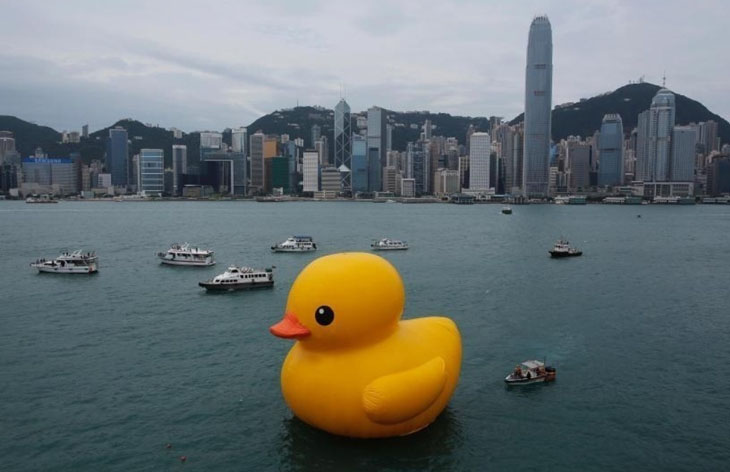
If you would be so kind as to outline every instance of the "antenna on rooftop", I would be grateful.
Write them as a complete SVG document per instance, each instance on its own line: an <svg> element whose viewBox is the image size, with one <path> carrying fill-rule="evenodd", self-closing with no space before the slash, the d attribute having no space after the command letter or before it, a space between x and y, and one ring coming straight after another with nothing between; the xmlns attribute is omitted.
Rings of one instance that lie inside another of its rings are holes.
<svg viewBox="0 0 730 472"><path fill-rule="evenodd" d="M666 84L666 71L664 71L662 79L662 87L665 88Z"/></svg>

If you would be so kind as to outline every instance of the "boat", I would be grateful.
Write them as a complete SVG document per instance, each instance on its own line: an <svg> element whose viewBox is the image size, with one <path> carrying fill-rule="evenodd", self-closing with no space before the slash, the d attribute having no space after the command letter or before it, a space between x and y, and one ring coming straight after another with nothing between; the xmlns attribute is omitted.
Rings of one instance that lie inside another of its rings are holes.
<svg viewBox="0 0 730 472"><path fill-rule="evenodd" d="M82 274L92 274L98 271L97 255L93 252L82 253L80 249L72 252L64 252L55 259L49 260L43 259L39 259L29 265L40 272L51 273Z"/></svg>
<svg viewBox="0 0 730 472"><path fill-rule="evenodd" d="M379 240L372 243L371 248L376 251L397 250L407 250L409 247L406 241L394 240L388 238L384 238Z"/></svg>
<svg viewBox="0 0 730 472"><path fill-rule="evenodd" d="M54 203L58 203L58 200L54 199L51 195L45 194L39 196L37 195L30 196L26 199L26 203L31 203L35 204L36 203L41 204Z"/></svg>
<svg viewBox="0 0 730 472"><path fill-rule="evenodd" d="M387 203L398 203L394 200L392 199L388 199L384 202Z"/></svg>
<svg viewBox="0 0 730 472"><path fill-rule="evenodd" d="M507 385L515 385L517 386L554 381L556 378L556 368L549 366L545 366L544 362L536 360L526 360L516 367L513 372L506 376L504 380Z"/></svg>
<svg viewBox="0 0 730 472"><path fill-rule="evenodd" d="M571 247L568 241L563 239L560 239L549 252L551 256L555 258L581 256L583 252L576 248Z"/></svg>
<svg viewBox="0 0 730 472"><path fill-rule="evenodd" d="M161 259L161 263L169 265L186 266L211 266L215 264L214 255L213 251L190 246L188 243L181 244L175 243L165 252L160 252L156 255Z"/></svg>
<svg viewBox="0 0 730 472"><path fill-rule="evenodd" d="M260 288L270 288L274 286L273 273L273 267L264 269L256 269L248 267L229 266L224 273L218 275L207 281L199 282L199 286L204 288L209 291L229 291L244 290Z"/></svg>
<svg viewBox="0 0 730 472"><path fill-rule="evenodd" d="M313 241L312 236L298 236L294 235L281 242L270 247L273 252L309 252L317 250L317 245Z"/></svg>
<svg viewBox="0 0 730 472"><path fill-rule="evenodd" d="M504 214L508 215L512 214L512 211L511 207L507 206L505 207L503 207L501 211L503 215Z"/></svg>

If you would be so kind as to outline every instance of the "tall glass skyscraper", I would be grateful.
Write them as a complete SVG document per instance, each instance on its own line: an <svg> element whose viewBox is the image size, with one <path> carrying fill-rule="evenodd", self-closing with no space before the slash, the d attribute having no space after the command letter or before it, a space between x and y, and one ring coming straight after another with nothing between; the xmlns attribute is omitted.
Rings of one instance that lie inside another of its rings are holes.
<svg viewBox="0 0 730 472"><path fill-rule="evenodd" d="M164 157L164 151L161 149L141 149L139 157L139 183L138 188L140 193L145 194L162 195L164 188L164 171L163 167Z"/></svg>
<svg viewBox="0 0 730 472"><path fill-rule="evenodd" d="M489 134L485 132L476 132L471 135L470 145L469 164L470 180L468 189L479 191L488 191L490 186L490 166L491 140Z"/></svg>
<svg viewBox="0 0 730 472"><path fill-rule="evenodd" d="M128 174L127 170L128 164L128 133L124 128L116 127L109 130L109 136L107 142L107 147L106 164L107 170L111 175L112 185L124 187L128 186Z"/></svg>
<svg viewBox="0 0 730 472"><path fill-rule="evenodd" d="M673 93L666 89L660 89L654 97L649 112L648 144L647 144L650 179L643 179L653 181L666 181L670 180L671 137L675 123L675 98Z"/></svg>
<svg viewBox="0 0 730 472"><path fill-rule="evenodd" d="M357 192L368 192L368 164L366 148L366 139L359 135L352 135L352 164L351 173L352 191L353 195Z"/></svg>
<svg viewBox="0 0 730 472"><path fill-rule="evenodd" d="M623 153L623 126L621 116L617 114L606 114L603 119L600 131L598 147L599 149L599 157L598 186L617 186L622 184L623 178L623 168L624 164Z"/></svg>
<svg viewBox="0 0 730 472"><path fill-rule="evenodd" d="M538 16L532 22L529 32L527 53L524 125L524 154L523 177L523 193L529 196L546 196L548 189L548 172L550 152L551 128L552 88L552 35L550 22L546 16Z"/></svg>
<svg viewBox="0 0 730 472"><path fill-rule="evenodd" d="M386 131L387 118L383 109L378 107L371 107L367 113L367 149L369 172L369 177L368 182L370 191L381 191L381 186L382 168L386 166L386 152L385 148L387 136Z"/></svg>
<svg viewBox="0 0 730 472"><path fill-rule="evenodd" d="M351 172L352 165L351 160L352 153L351 138L351 130L350 107L344 99L341 99L334 109L334 152L335 150L334 162L340 173L340 187L342 191L348 191L352 189Z"/></svg>

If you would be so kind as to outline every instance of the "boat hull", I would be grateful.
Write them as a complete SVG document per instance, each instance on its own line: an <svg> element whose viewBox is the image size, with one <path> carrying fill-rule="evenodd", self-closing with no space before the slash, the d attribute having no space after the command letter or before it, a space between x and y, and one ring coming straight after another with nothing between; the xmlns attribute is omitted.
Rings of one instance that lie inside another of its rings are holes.
<svg viewBox="0 0 730 472"><path fill-rule="evenodd" d="M548 252L550 253L551 257L556 258L575 257L580 256L582 255L582 251L571 252L553 251L552 250Z"/></svg>
<svg viewBox="0 0 730 472"><path fill-rule="evenodd" d="M373 251L393 251L406 250L409 248L407 247L383 247L371 246Z"/></svg>
<svg viewBox="0 0 730 472"><path fill-rule="evenodd" d="M97 267L62 267L58 266L54 267L50 266L42 266L33 264L31 266L37 269L39 273L71 274L93 274L98 272Z"/></svg>
<svg viewBox="0 0 730 472"><path fill-rule="evenodd" d="M266 288L272 288L274 284L274 281L264 281L262 282L247 283L227 284L219 284L207 282L199 282L199 286L204 288L208 291L220 292L248 290Z"/></svg>
<svg viewBox="0 0 730 472"><path fill-rule="evenodd" d="M285 253L293 253L312 252L316 251L316 248L287 248L275 247L271 247L272 252Z"/></svg>
<svg viewBox="0 0 730 472"><path fill-rule="evenodd" d="M521 386L534 384L539 383L544 383L549 381L547 376L543 376L533 377L529 379L525 378L519 379L511 379L509 376L505 378L505 383L510 386Z"/></svg>
<svg viewBox="0 0 730 472"><path fill-rule="evenodd" d="M175 260L160 258L162 264L176 266L183 266L206 267L215 265L215 260L203 261L191 261Z"/></svg>

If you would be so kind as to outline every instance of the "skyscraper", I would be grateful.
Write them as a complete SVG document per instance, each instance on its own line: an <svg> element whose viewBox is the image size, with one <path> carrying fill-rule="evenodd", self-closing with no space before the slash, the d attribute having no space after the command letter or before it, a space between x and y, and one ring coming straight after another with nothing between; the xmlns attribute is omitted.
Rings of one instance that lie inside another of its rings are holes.
<svg viewBox="0 0 730 472"><path fill-rule="evenodd" d="M524 123L524 142L523 191L525 195L543 196L547 195L551 131L552 75L552 35L550 22L546 16L538 16L532 22L529 33L527 52Z"/></svg>
<svg viewBox="0 0 730 472"><path fill-rule="evenodd" d="M694 173L695 153L697 138L697 132L693 127L687 126L677 126L673 127L670 171L670 180L674 182L694 182Z"/></svg>
<svg viewBox="0 0 730 472"><path fill-rule="evenodd" d="M164 171L163 167L164 153L163 149L141 149L139 156L139 170L138 168L139 184L138 189L140 193L147 195L161 195L164 191Z"/></svg>
<svg viewBox="0 0 730 472"><path fill-rule="evenodd" d="M315 152L305 151L303 155L302 165L303 183L303 192L314 192L319 191L319 155Z"/></svg>
<svg viewBox="0 0 730 472"><path fill-rule="evenodd" d="M264 188L264 145L265 135L260 131L259 131L249 137L250 144L249 148L250 164L250 192L254 194L263 190Z"/></svg>
<svg viewBox="0 0 730 472"><path fill-rule="evenodd" d="M387 121L384 109L377 107L371 107L367 113L367 148L369 172L369 186L371 191L381 191L381 186L382 168L386 166L386 127Z"/></svg>
<svg viewBox="0 0 730 472"><path fill-rule="evenodd" d="M489 134L485 132L476 132L471 135L470 142L469 169L470 180L469 181L469 189L477 191L489 191L491 142Z"/></svg>
<svg viewBox="0 0 730 472"><path fill-rule="evenodd" d="M366 147L366 139L359 135L352 135L352 156L351 165L352 163L351 174L352 192L354 196L358 192L368 192L368 165Z"/></svg>
<svg viewBox="0 0 730 472"><path fill-rule="evenodd" d="M312 148L316 142L320 140L321 136L321 128L319 125L315 124L311 126L311 140L312 146L311 144Z"/></svg>
<svg viewBox="0 0 730 472"><path fill-rule="evenodd" d="M351 176L351 170L352 166L351 159L352 153L351 138L352 134L351 127L350 108L344 98L339 101L334 110L334 161L335 167L339 170L341 179L340 186L342 191L350 191L352 187Z"/></svg>
<svg viewBox="0 0 730 472"><path fill-rule="evenodd" d="M128 184L128 173L127 169L128 161L128 135L126 130L121 127L116 127L109 130L109 136L107 140L107 148L106 165L108 173L111 174L112 184L114 186L126 187Z"/></svg>
<svg viewBox="0 0 730 472"><path fill-rule="evenodd" d="M173 176L173 194L177 196L182 195L182 191L184 184L184 175L187 174L187 145L172 145L172 152Z"/></svg>
<svg viewBox="0 0 730 472"><path fill-rule="evenodd" d="M624 165L623 152L623 123L620 115L616 114L606 114L603 119L600 131L598 147L600 160L598 172L598 186L617 186L622 184L623 180Z"/></svg>
<svg viewBox="0 0 730 472"><path fill-rule="evenodd" d="M635 153L636 158L635 171L635 180L640 181L648 181L652 180L653 172L650 172L648 147L649 135L649 110L645 110L638 115L637 124L636 144Z"/></svg>
<svg viewBox="0 0 730 472"><path fill-rule="evenodd" d="M649 111L648 136L647 148L649 180L645 176L644 180L655 181L668 181L670 177L671 136L675 123L675 98L673 93L666 89L660 89L654 97Z"/></svg>

